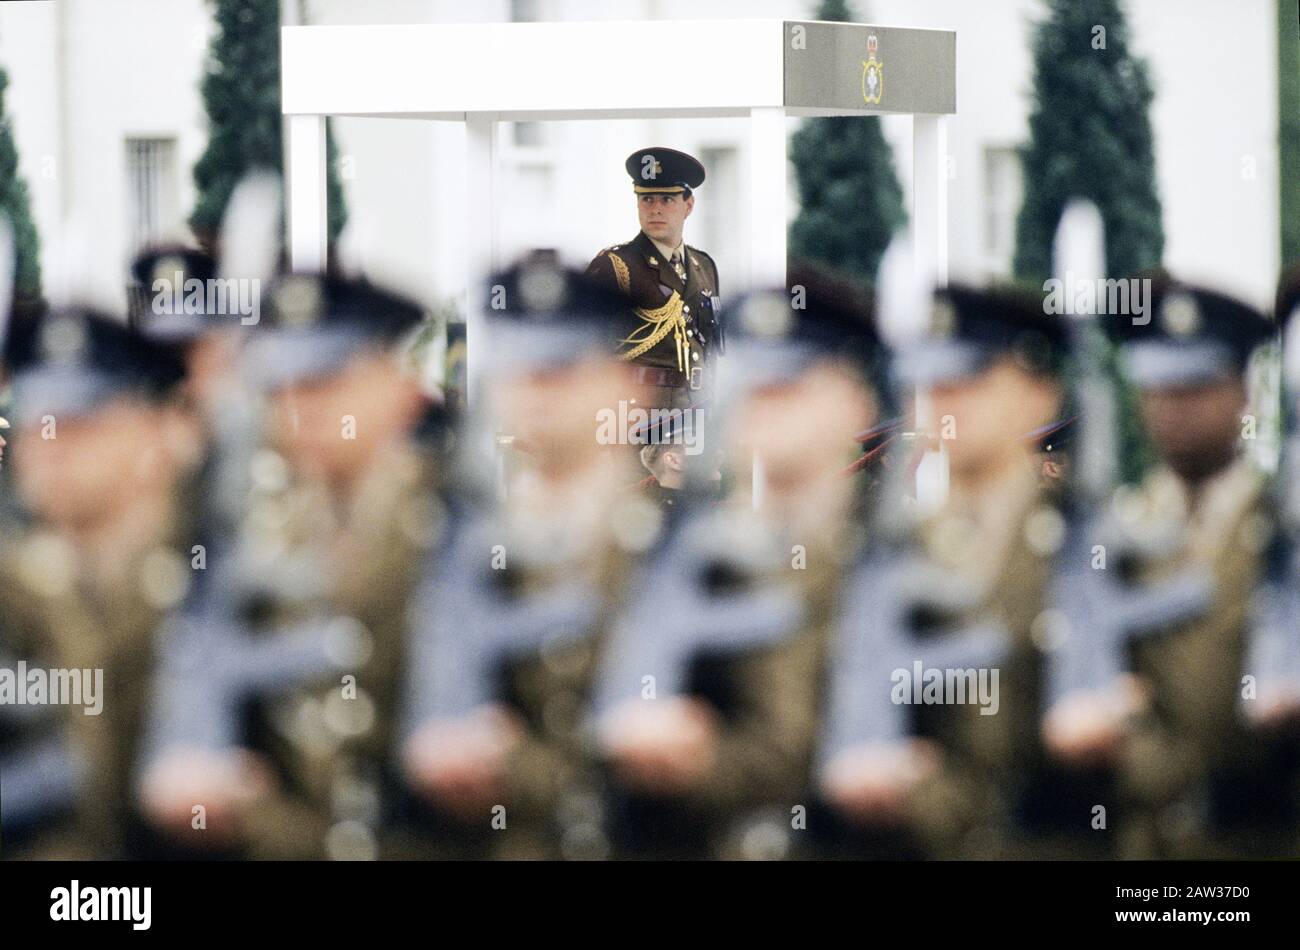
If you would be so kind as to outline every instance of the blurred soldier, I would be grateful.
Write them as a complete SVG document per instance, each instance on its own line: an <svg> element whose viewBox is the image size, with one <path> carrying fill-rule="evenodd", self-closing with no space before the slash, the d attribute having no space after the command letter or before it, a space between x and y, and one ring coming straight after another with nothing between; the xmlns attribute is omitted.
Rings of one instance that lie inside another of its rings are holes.
<svg viewBox="0 0 1300 950"><path fill-rule="evenodd" d="M1205 570L1213 580L1209 610L1202 618L1133 643L1131 668L1137 676L1056 709L1048 720L1050 742L1063 758L1109 761L1117 766L1126 802L1119 840L1121 855L1152 858L1226 857L1269 852L1273 846L1261 808L1265 799L1259 747L1247 740L1237 713L1249 609L1273 530L1263 476L1243 452L1245 438L1253 437L1254 417L1248 414L1248 364L1254 349L1273 338L1273 325L1253 308L1221 294L1159 278L1153 283L1149 321L1118 315L1108 318L1108 330L1120 345L1122 370L1138 391L1139 414L1159 461L1137 488L1122 491L1113 505L1134 552L1117 568L1148 586L1194 566Z"/></svg>
<svg viewBox="0 0 1300 950"><path fill-rule="evenodd" d="M1273 493L1279 514L1279 532L1269 551L1266 584L1257 607L1248 672L1258 681L1258 695L1243 695L1242 709L1248 721L1265 731L1300 734L1300 643L1291 620L1300 608L1300 261L1285 268L1279 281L1274 313L1282 345L1284 438L1278 475ZM1298 747L1293 767L1300 767L1300 751Z"/></svg>
<svg viewBox="0 0 1300 950"><path fill-rule="evenodd" d="M646 388L646 398L651 407L682 408L697 404L706 396L713 360L725 346L719 314L719 281L716 265L708 254L683 242L684 224L695 206L694 190L705 181L705 168L692 156L669 148L653 147L634 152L624 163L636 193L640 232L631 242L606 248L589 264L588 273L632 302L628 319L619 321L619 358L631 362L636 369L635 383Z"/></svg>
<svg viewBox="0 0 1300 950"><path fill-rule="evenodd" d="M132 324L145 336L180 348L186 365L186 392L208 419L218 416L222 401L239 381L234 371L241 327L261 320L251 296L252 287L241 290L236 281L219 279L216 260L203 251L182 245L169 244L149 248L136 257L132 265Z"/></svg>
<svg viewBox="0 0 1300 950"><path fill-rule="evenodd" d="M443 816L482 836L480 855L504 858L590 858L607 854L601 830L599 783L585 736L585 711L595 658L611 618L626 598L640 554L656 540L663 517L657 505L627 490L623 454L611 452L605 441L626 444L628 432L601 426L634 391L629 367L611 356L612 324L623 303L617 296L546 259L533 258L492 279L504 292L504 307L487 312L492 360L482 396L487 410L465 445L510 445L504 498L465 506L450 542L433 557L413 664L404 766L411 785Z"/></svg>
<svg viewBox="0 0 1300 950"><path fill-rule="evenodd" d="M56 669L102 671L101 712L88 716L80 705L59 710L67 718L68 748L79 765L72 818L47 829L34 846L34 854L47 857L113 858L146 856L154 851L134 804L132 773L145 725L158 636L164 618L182 602L192 582L191 550L196 538L192 476L197 457L198 436L173 399L184 370L171 349L146 340L103 314L77 309L59 311L13 329L5 358L13 373L14 421L23 449L13 463L19 495L33 518L30 527L6 542L0 582L7 636L30 652L18 658Z"/></svg>
<svg viewBox="0 0 1300 950"><path fill-rule="evenodd" d="M229 682L229 673L205 663L186 662L179 632L155 722L161 736L141 782L152 820L196 848L207 842L255 858L351 859L428 854L424 844L391 819L398 800L388 770L394 758L394 720L405 647L407 611L417 568L438 536L442 519L438 460L418 436L431 407L412 369L404 364L402 347L424 315L416 304L362 281L290 274L271 290L266 326L252 338L242 356L252 380L268 398L268 448L254 457L251 495L237 536L214 553L213 593L202 602L197 628L218 644L207 653L212 662L237 662L239 653L278 642L295 628L331 662L314 672L251 670L249 683ZM233 746L215 748L166 730L219 682L225 687ZM202 829L192 820L199 804L206 810Z"/></svg>
<svg viewBox="0 0 1300 950"><path fill-rule="evenodd" d="M256 400L239 371L238 358L243 333L260 322L261 280L221 278L216 260L204 251L182 245L167 244L146 249L134 260L131 322L144 336L177 348L185 364L186 378L180 393L204 439L204 457L199 477L204 502L202 516L209 532L224 534L233 532L248 500L250 463L258 441Z"/></svg>
<svg viewBox="0 0 1300 950"><path fill-rule="evenodd" d="M844 631L845 650L858 640L871 676L844 676L831 695L828 734L836 742L823 757L822 794L838 815L859 828L871 854L941 857L1002 857L1023 853L1014 820L1028 781L1038 766L1039 653L1035 625L1043 610L1050 560L1061 540L1063 522L1055 497L1040 484L1034 465L1035 444L1023 435L1059 416L1063 397L1060 375L1067 349L1065 325L1045 313L1039 298L1014 292L953 286L936 292L926 326L900 337L895 369L901 381L927 391L937 436L947 451L950 485L941 510L922 515L911 542L875 574L867 573L855 583L880 585L848 621L884 628L878 639L857 626ZM930 695L921 687L966 671L988 679L990 695ZM881 733L881 722L867 722L869 735L837 737L862 700L900 723ZM988 644L960 660L928 660L962 644L965 628L988 628L975 642ZM894 574L912 562L908 576Z"/></svg>
<svg viewBox="0 0 1300 950"><path fill-rule="evenodd" d="M857 454L853 434L875 423L878 403L874 382L879 352L867 296L851 283L806 265L795 265L788 276L792 290L750 295L729 318L734 328L734 386L721 392L725 459L743 472L757 458L759 495L751 479L740 479L722 501L680 516L620 625L624 637L610 644L602 672L598 732L612 783L611 827L618 853L642 857L774 858L792 854L792 830L806 828L806 794L817 726L826 643L845 569L854 560L864 535L865 480L847 477L844 470Z"/></svg>

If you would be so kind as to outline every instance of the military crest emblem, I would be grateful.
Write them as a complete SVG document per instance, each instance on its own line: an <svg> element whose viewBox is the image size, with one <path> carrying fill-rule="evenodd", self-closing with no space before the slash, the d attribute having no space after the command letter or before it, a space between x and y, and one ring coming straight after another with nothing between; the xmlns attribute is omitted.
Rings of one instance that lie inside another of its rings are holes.
<svg viewBox="0 0 1300 950"><path fill-rule="evenodd" d="M869 105L876 105L880 103L883 90L883 65L876 57L878 49L878 37L873 34L868 37L867 44L868 58L861 63L863 67L861 81L864 102Z"/></svg>

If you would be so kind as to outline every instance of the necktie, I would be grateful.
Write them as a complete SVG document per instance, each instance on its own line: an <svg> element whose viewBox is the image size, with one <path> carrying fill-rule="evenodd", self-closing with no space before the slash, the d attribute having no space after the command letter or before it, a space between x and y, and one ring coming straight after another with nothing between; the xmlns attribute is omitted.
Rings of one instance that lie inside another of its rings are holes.
<svg viewBox="0 0 1300 950"><path fill-rule="evenodd" d="M684 284L687 280L687 274L682 251L680 249L674 253L671 261L673 268Z"/></svg>

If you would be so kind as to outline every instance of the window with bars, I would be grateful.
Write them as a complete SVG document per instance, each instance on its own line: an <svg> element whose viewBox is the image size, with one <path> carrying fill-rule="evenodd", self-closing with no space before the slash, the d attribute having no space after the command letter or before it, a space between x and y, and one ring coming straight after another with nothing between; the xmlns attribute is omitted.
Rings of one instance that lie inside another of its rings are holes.
<svg viewBox="0 0 1300 950"><path fill-rule="evenodd" d="M133 253L180 232L175 153L176 145L174 138L128 138L126 142L127 153L129 238Z"/></svg>
<svg viewBox="0 0 1300 950"><path fill-rule="evenodd" d="M987 269L994 275L1005 276L1010 274L1014 252L1016 220L1022 197L1021 165L1018 153L1014 147L994 146L984 148L984 249Z"/></svg>

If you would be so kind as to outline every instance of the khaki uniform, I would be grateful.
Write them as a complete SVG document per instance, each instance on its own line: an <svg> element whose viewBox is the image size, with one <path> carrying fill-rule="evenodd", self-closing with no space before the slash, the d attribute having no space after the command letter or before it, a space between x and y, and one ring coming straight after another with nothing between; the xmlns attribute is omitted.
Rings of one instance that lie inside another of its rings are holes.
<svg viewBox="0 0 1300 950"><path fill-rule="evenodd" d="M359 636L360 652L342 677L304 686L255 704L250 745L271 759L279 778L279 790L246 813L245 853L253 858L294 859L440 856L437 845L392 819L393 765L397 760L396 716L402 687L409 605L420 567L444 522L435 464L426 454L408 443L383 452L365 475L346 512L337 512L319 485L254 485L248 520L242 530L243 571L265 584L259 627L266 630L326 612Z"/></svg>
<svg viewBox="0 0 1300 950"><path fill-rule="evenodd" d="M1152 687L1151 710L1137 722L1135 734L1125 749L1121 776L1128 818L1120 824L1123 856L1149 858L1201 858L1277 854L1288 850L1281 840L1261 829L1229 832L1210 816L1212 784L1227 778L1239 791L1266 782L1259 759L1261 748L1242 726L1238 713L1251 597L1261 579L1263 555L1272 535L1261 476L1241 459L1213 478L1193 504L1180 480L1167 469L1156 469L1130 501L1137 514L1134 529L1165 542L1165 551L1138 564L1139 580L1154 582L1197 566L1208 570L1213 578L1212 602L1208 615L1175 631L1146 639L1133 648L1133 669ZM1290 829L1290 851L1295 849L1294 829Z"/></svg>
<svg viewBox="0 0 1300 950"><path fill-rule="evenodd" d="M594 625L578 637L503 661L499 700L519 718L525 732L506 762L504 811L483 815L479 824L460 823L467 838L478 832L476 856L512 860L604 856L599 779L586 737L587 703L602 644L632 578L637 553L619 540L613 525L645 517L652 526L661 518L655 506L631 492L611 490L604 502L565 504L553 499L531 499L532 479L527 472L516 479L511 499L498 517L492 535L508 554L505 568L491 579L492 587L519 604L579 585L599 599ZM484 610L494 606L480 598Z"/></svg>
<svg viewBox="0 0 1300 950"><path fill-rule="evenodd" d="M652 799L622 790L592 754L583 729L602 654L618 608L628 601L628 584L634 577L639 553L623 548L616 528L578 560L537 572L522 567L523 582L535 589L585 570L605 596L605 619L591 638L516 665L509 679L510 700L528 724L528 737L515 753L511 771L510 829L499 837L496 857L586 858L611 857L699 858L715 855L737 856L743 846L735 837L735 819L760 806L775 803L788 816L790 806L800 801L814 742L819 636L794 637L780 645L697 665L690 692L711 702L721 716L715 766L692 794ZM634 508L644 517L658 516L653 503L623 492L610 513L609 525L628 524Z"/></svg>
<svg viewBox="0 0 1300 950"><path fill-rule="evenodd" d="M0 605L11 633L33 651L29 662L57 668L103 670L101 714L87 717L79 705L59 709L66 722L69 743L83 770L73 815L37 840L34 857L94 859L150 856L153 845L136 811L135 770L152 693L159 630L165 618L187 595L193 576L190 560L196 537L189 517L193 493L187 486L172 501L163 534L122 550L108 571L94 568L65 538L36 528L8 541L0 571Z"/></svg>
<svg viewBox="0 0 1300 950"><path fill-rule="evenodd" d="M1035 484L1034 474L1025 468L1024 475L1003 480L990 495L978 500L953 496L942 513L924 523L919 536L926 557L958 579L974 584L982 593L963 621L1001 621L1010 637L1008 652L999 665L999 709L995 715L982 715L978 704L917 707L924 734L937 741L942 751L941 771L918 787L908 806L910 827L924 855L942 858L1018 858L1032 853L1018 826L1017 815L1027 779L1041 769L1042 754L1038 736L1043 657L1035 641L1036 622L1044 609L1052 562L1064 535L1064 521L1050 494Z"/></svg>

